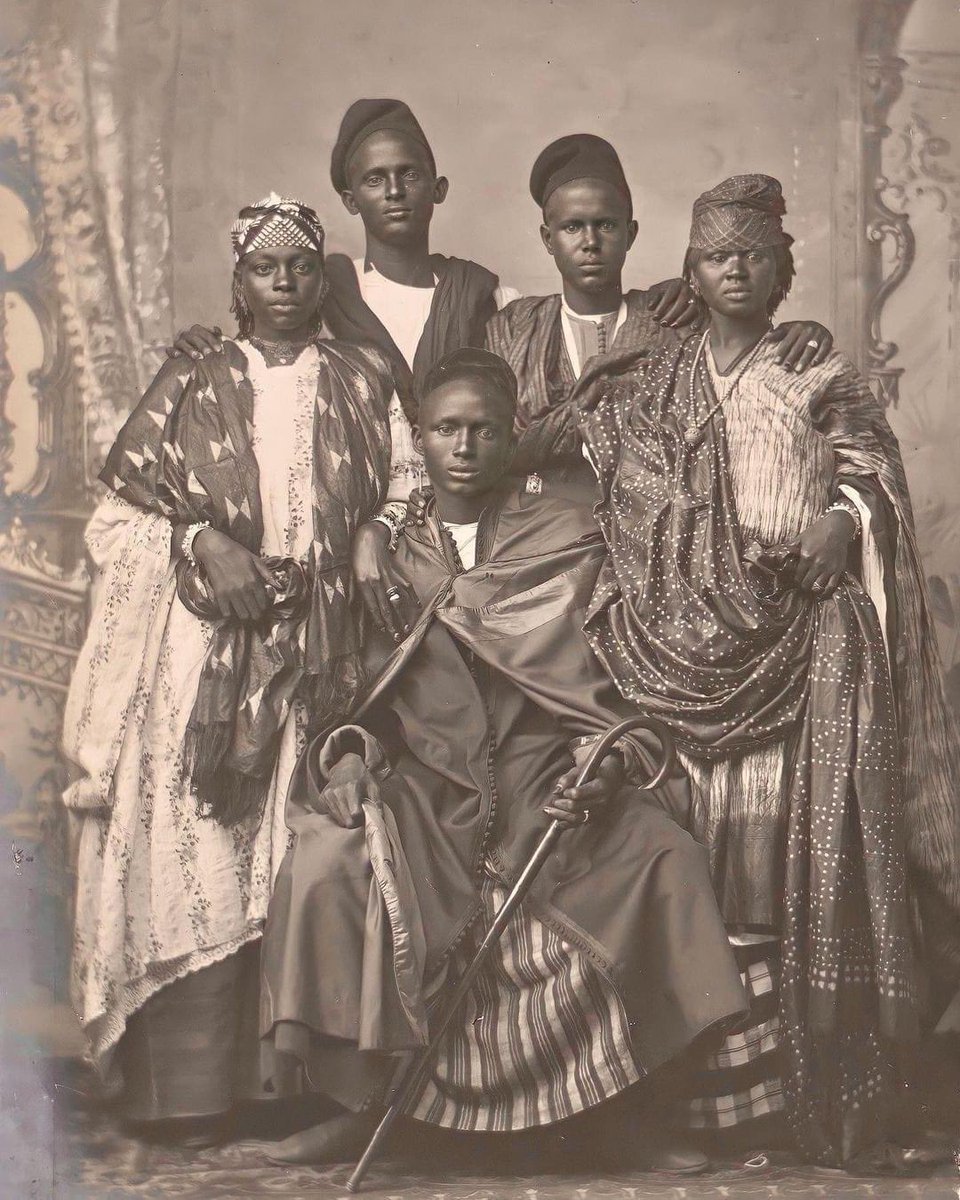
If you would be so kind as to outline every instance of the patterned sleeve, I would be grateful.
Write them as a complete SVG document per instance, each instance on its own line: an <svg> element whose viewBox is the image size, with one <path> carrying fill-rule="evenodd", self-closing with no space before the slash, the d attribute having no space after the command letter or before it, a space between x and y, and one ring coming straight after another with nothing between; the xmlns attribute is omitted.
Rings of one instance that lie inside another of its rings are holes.
<svg viewBox="0 0 960 1200"><path fill-rule="evenodd" d="M826 385L811 399L810 411L814 426L830 443L836 457L838 482L857 476L880 476L891 473L905 492L905 482L898 444L881 407L865 379L851 362L839 354L833 354L826 365L830 372Z"/></svg>
<svg viewBox="0 0 960 1200"><path fill-rule="evenodd" d="M511 341L511 328L510 319L513 302L493 315L487 323L485 335L485 348L491 352L498 355L502 358L507 359L507 348Z"/></svg>

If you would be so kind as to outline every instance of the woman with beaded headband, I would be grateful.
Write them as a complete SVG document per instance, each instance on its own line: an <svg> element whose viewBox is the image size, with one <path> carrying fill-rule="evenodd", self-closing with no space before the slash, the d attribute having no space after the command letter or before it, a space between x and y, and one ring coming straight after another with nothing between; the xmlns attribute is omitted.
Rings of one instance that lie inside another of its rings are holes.
<svg viewBox="0 0 960 1200"><path fill-rule="evenodd" d="M123 1079L125 1117L202 1141L222 1133L223 1118L238 1099L257 1092L258 947L273 881L286 847L282 800L308 717L319 726L347 708L361 681L349 559L352 534L383 502L391 454L386 405L392 386L386 360L374 349L318 340L324 294L323 230L315 213L298 201L272 194L241 213L231 232L235 261L233 300L239 334L206 362L167 361L122 429L100 477L109 490L88 526L87 545L98 570L90 629L74 676L65 717L65 749L81 773L64 798L81 819L73 977L74 998L98 1068Z"/></svg>
<svg viewBox="0 0 960 1200"><path fill-rule="evenodd" d="M684 272L707 313L707 329L655 354L644 372L580 396L580 427L602 484L601 523L610 549L585 626L588 638L625 697L669 724L675 733L693 789L692 830L709 848L715 889L753 1001L750 1027L728 1040L700 1077L703 1098L691 1100L687 1116L695 1126L716 1129L783 1111L802 1152L818 1162L842 1165L885 1140L897 1081L892 1066L919 1029L911 901L923 916L934 1000L948 1002L960 962L960 800L956 794L957 752L945 714L938 662L899 449L876 399L854 367L837 351L801 376L777 370L765 334L795 275L781 186L768 176L731 177L696 200Z"/></svg>

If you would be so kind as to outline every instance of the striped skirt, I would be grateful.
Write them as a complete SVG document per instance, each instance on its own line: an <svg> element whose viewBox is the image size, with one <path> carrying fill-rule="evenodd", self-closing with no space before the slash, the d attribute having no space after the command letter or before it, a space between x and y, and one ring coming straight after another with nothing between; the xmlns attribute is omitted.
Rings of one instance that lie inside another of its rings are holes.
<svg viewBox="0 0 960 1200"><path fill-rule="evenodd" d="M510 922L464 1004L462 1018L448 1034L431 1077L409 1115L426 1122L461 1131L508 1132L560 1121L614 1096L642 1076L632 1053L627 1019L619 995L584 954L521 907ZM458 978L472 959L484 933L508 894L500 882L487 876L482 889L486 919L476 925L453 956L450 978Z"/></svg>

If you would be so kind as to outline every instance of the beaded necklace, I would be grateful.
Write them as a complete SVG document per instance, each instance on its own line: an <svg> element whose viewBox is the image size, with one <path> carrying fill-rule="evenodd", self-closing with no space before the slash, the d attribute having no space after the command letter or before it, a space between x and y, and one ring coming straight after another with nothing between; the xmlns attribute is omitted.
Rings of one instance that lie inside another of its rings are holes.
<svg viewBox="0 0 960 1200"><path fill-rule="evenodd" d="M702 361L709 334L709 329L702 336L696 351L690 375L688 406L688 423L682 434L684 444L690 451L698 446L704 435L706 425L723 406L726 399L730 397L738 386L743 375L756 356L764 340L766 333L760 337L756 343L741 354L737 372L725 394L716 401L701 420L696 421L696 403L695 388L698 372L705 369Z"/></svg>

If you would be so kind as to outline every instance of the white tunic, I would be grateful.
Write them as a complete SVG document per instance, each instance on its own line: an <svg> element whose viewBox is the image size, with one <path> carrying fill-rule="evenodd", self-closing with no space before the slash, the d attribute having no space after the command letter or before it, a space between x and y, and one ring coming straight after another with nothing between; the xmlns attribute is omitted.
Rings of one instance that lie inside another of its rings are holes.
<svg viewBox="0 0 960 1200"><path fill-rule="evenodd" d="M373 267L366 268L363 257L353 260L361 296L383 325L412 369L416 351L432 306L437 280L432 287L416 287L397 283L385 277ZM405 502L412 490L423 482L422 458L414 447L411 429L396 392L388 405L392 446L391 459L391 474L387 496L388 502ZM515 289L498 286L493 296L498 309L520 296Z"/></svg>

